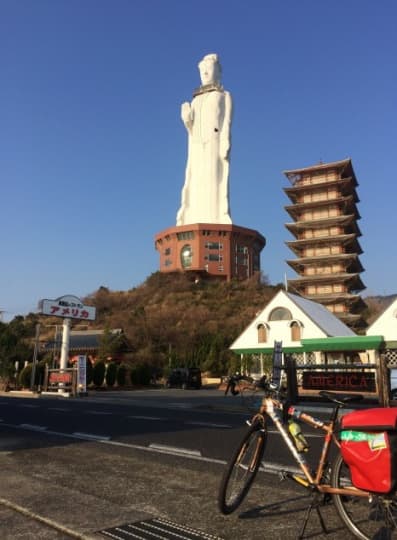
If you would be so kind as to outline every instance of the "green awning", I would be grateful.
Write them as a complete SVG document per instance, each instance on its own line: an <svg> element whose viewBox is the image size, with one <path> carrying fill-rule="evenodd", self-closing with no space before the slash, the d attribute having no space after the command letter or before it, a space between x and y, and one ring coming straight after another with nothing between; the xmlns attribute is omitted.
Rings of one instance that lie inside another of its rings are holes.
<svg viewBox="0 0 397 540"><path fill-rule="evenodd" d="M301 343L305 352L320 351L350 351L379 350L384 341L383 336L349 336L347 337L332 337L324 338L302 339Z"/></svg>

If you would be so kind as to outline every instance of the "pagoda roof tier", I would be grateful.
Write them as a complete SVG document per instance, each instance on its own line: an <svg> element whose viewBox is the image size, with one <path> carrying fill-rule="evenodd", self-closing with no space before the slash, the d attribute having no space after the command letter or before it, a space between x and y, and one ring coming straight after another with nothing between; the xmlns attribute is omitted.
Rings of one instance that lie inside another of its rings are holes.
<svg viewBox="0 0 397 540"><path fill-rule="evenodd" d="M324 191L324 188L339 187L341 194L354 194L356 202L360 202L357 194L355 188L357 184L351 176L346 178L338 178L321 182L314 183L310 184L299 184L292 187L283 188L283 190L292 201L296 203L296 198L302 195L302 193L311 193L317 191Z"/></svg>
<svg viewBox="0 0 397 540"><path fill-rule="evenodd" d="M355 201L353 195L343 196L331 199L324 200L318 201L313 201L302 203L298 203L293 205L289 205L284 207L287 212L294 218L298 217L303 211L313 209L326 208L332 206L337 206L343 210L343 214L349 212L354 214L356 219L360 219L359 213L355 205Z"/></svg>
<svg viewBox="0 0 397 540"><path fill-rule="evenodd" d="M288 280L295 288L299 286L307 285L322 284L328 284L330 285L340 283L350 283L350 292L356 291L357 292L366 288L362 282L359 273L337 273L333 274L325 274L305 276L301 276L297 278Z"/></svg>
<svg viewBox="0 0 397 540"><path fill-rule="evenodd" d="M353 180L357 183L351 160L352 159L348 158L343 160L333 162L325 163L321 163L314 165L308 167L290 170L283 171L283 172L293 185L300 180L302 176L312 172L321 171L325 171L328 169L336 169L340 170L342 176L351 177L355 179Z"/></svg>
<svg viewBox="0 0 397 540"><path fill-rule="evenodd" d="M353 327L358 328L362 328L366 326L366 324L361 315L359 314L346 313L342 313L337 315L339 319L347 325Z"/></svg>
<svg viewBox="0 0 397 540"><path fill-rule="evenodd" d="M316 230L320 229L329 228L330 226L337 225L345 227L345 228L350 227L357 233L357 235L361 236L361 232L356 222L355 214L349 214L347 215L343 215L332 217L323 218L314 220L301 221L297 221L285 224L286 228L291 231L310 230Z"/></svg>
<svg viewBox="0 0 397 540"><path fill-rule="evenodd" d="M329 245L336 245L349 246L352 253L362 254L363 252L355 234L346 234L344 235L331 236L323 237L317 237L309 239L300 239L292 241L287 241L286 244L290 249L300 257L300 253L302 249L319 246L319 247L323 247Z"/></svg>
<svg viewBox="0 0 397 540"><path fill-rule="evenodd" d="M325 265L323 264L342 263L346 263L346 269L349 269L355 272L361 272L365 269L362 266L356 253L341 253L343 254L323 255L319 256L303 257L292 260L286 260L287 264L299 273L303 271L305 267L320 267Z"/></svg>
<svg viewBox="0 0 397 540"><path fill-rule="evenodd" d="M310 300L315 301L323 305L331 305L337 303L343 303L344 305L355 306L355 307L359 305L363 307L367 307L365 303L362 299L360 295L340 292L341 293L335 293L316 295L305 294L304 297Z"/></svg>

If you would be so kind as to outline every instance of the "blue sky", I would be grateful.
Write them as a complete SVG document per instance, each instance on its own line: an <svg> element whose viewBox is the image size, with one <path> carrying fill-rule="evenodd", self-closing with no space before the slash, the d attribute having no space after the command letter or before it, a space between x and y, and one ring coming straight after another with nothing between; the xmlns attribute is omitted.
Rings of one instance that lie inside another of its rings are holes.
<svg viewBox="0 0 397 540"><path fill-rule="evenodd" d="M291 219L283 207L290 203L282 189L289 183L281 171L351 157L358 181L360 219L364 291L363 295L397 293L395 234L397 229L395 160L396 156L397 40L397 3L393 0L244 0L0 0L0 184L1 268L0 307L5 310L5 320L36 310L38 300L70 294L84 296L104 285L112 290L127 290L142 283L160 264L154 246L154 234L175 224L184 177L187 137L180 117L180 103L191 99L191 92L199 83L197 63L206 53L218 52L223 68L223 85L232 93L234 104L230 182L231 211L234 224L259 230L268 240L261 259L262 270L274 284L296 275L284 261L295 256L284 243L293 238L283 225Z"/></svg>

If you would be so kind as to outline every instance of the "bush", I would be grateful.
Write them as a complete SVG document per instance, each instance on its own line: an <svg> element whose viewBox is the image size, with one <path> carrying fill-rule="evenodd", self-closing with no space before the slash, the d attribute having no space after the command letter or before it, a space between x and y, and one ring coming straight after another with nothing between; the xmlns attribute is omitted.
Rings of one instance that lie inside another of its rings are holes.
<svg viewBox="0 0 397 540"><path fill-rule="evenodd" d="M118 366L116 376L117 383L119 387L125 386L126 383L128 370L126 365L122 364Z"/></svg>
<svg viewBox="0 0 397 540"><path fill-rule="evenodd" d="M88 387L93 381L93 366L91 361L87 356L86 361L86 386Z"/></svg>
<svg viewBox="0 0 397 540"><path fill-rule="evenodd" d="M152 373L151 367L147 364L138 364L132 368L130 373L131 383L137 385L141 385L146 386L150 384Z"/></svg>
<svg viewBox="0 0 397 540"><path fill-rule="evenodd" d="M21 387L26 388L30 388L31 382L32 364L30 363L23 368L19 374L18 378L18 382Z"/></svg>
<svg viewBox="0 0 397 540"><path fill-rule="evenodd" d="M110 387L114 386L115 382L116 382L117 368L117 364L114 362L110 362L107 367L106 372L105 379L106 381L106 385Z"/></svg>
<svg viewBox="0 0 397 540"><path fill-rule="evenodd" d="M96 387L98 387L102 386L104 381L106 369L105 363L100 360L95 363L95 364L93 368L93 372L92 376L93 382Z"/></svg>

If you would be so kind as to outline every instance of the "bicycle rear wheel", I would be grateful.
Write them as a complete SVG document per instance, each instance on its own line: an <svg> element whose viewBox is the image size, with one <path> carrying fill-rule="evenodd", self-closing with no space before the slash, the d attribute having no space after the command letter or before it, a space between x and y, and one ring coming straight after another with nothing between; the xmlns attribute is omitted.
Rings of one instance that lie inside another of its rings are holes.
<svg viewBox="0 0 397 540"><path fill-rule="evenodd" d="M397 540L397 497L395 493L392 495L381 495L371 494L371 497L348 496L342 495L333 495L335 507L339 516L352 535L361 540L371 540L376 539L383 540ZM347 487L352 485L349 468L344 462L340 453L336 458L333 464L331 476L331 485L334 487Z"/></svg>
<svg viewBox="0 0 397 540"><path fill-rule="evenodd" d="M265 448L266 436L265 432L259 422L255 422L249 429L235 452L226 469L221 482L218 497L218 504L220 511L224 514L229 514L236 510L247 494L254 480L260 466Z"/></svg>

